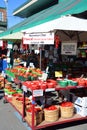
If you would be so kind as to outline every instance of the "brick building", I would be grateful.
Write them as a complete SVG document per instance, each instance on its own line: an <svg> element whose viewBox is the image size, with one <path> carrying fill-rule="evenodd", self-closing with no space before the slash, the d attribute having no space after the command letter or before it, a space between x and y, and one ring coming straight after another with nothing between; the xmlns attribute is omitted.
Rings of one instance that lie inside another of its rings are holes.
<svg viewBox="0 0 87 130"><path fill-rule="evenodd" d="M7 28L7 17L6 8L2 7L0 7L0 32L2 32L6 30Z"/></svg>

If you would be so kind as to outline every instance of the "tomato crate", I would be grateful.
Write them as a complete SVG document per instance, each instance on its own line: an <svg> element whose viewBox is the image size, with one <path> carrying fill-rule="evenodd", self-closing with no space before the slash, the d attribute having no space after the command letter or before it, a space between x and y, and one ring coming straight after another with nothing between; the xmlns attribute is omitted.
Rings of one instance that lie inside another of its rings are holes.
<svg viewBox="0 0 87 130"><path fill-rule="evenodd" d="M15 74L12 72L8 70L5 70L5 73L9 76L13 78L15 78Z"/></svg>

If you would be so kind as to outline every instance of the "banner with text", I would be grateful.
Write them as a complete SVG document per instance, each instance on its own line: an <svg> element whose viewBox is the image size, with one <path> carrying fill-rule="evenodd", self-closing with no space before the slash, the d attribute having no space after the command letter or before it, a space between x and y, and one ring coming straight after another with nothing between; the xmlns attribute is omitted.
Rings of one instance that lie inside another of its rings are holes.
<svg viewBox="0 0 87 130"><path fill-rule="evenodd" d="M28 34L30 33L26 34L26 32L23 37L23 44L45 44L49 45L47 44L51 45L49 44L54 44L54 33L53 32L51 33L34 33Z"/></svg>

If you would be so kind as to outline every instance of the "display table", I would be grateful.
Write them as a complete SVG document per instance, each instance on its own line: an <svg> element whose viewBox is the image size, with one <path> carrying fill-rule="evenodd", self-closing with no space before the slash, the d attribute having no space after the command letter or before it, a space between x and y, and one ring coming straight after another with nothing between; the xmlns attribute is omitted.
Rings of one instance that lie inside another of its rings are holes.
<svg viewBox="0 0 87 130"><path fill-rule="evenodd" d="M81 89L87 88L87 86L72 86L62 87L58 85L54 88L48 88L44 90L41 89L37 90L32 90L29 88L30 87L26 85L25 82L23 82L17 79L16 81L16 76L14 79L14 82L19 83L23 84L22 85L23 93L23 102L20 106L20 107L15 104L12 99L12 97L5 96L5 99L19 112L22 117L22 120L25 120L29 126L29 128L30 126L32 130L41 129L46 127L53 126L60 124L68 123L69 122L83 120L87 119L87 116L82 116L78 114L74 113L74 116L70 118L65 119L61 117L59 117L57 121L52 122L48 122L44 120L39 124L38 125L34 125L35 121L34 123L34 118L35 114L34 116L35 104L35 99L36 97L45 96L43 95L47 92L57 91L64 90L68 91L66 90L77 89L83 88ZM32 109L32 123L29 122L29 119L26 114L26 109L25 102L26 94L29 90L32 94L32 103L31 101Z"/></svg>

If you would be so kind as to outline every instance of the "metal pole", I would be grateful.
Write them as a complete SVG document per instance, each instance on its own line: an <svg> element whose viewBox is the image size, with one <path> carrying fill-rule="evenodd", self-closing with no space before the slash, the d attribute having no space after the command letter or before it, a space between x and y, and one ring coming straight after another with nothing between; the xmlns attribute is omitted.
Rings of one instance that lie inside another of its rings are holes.
<svg viewBox="0 0 87 130"><path fill-rule="evenodd" d="M40 47L40 69L42 69L41 67L41 63L42 55L42 51Z"/></svg>

